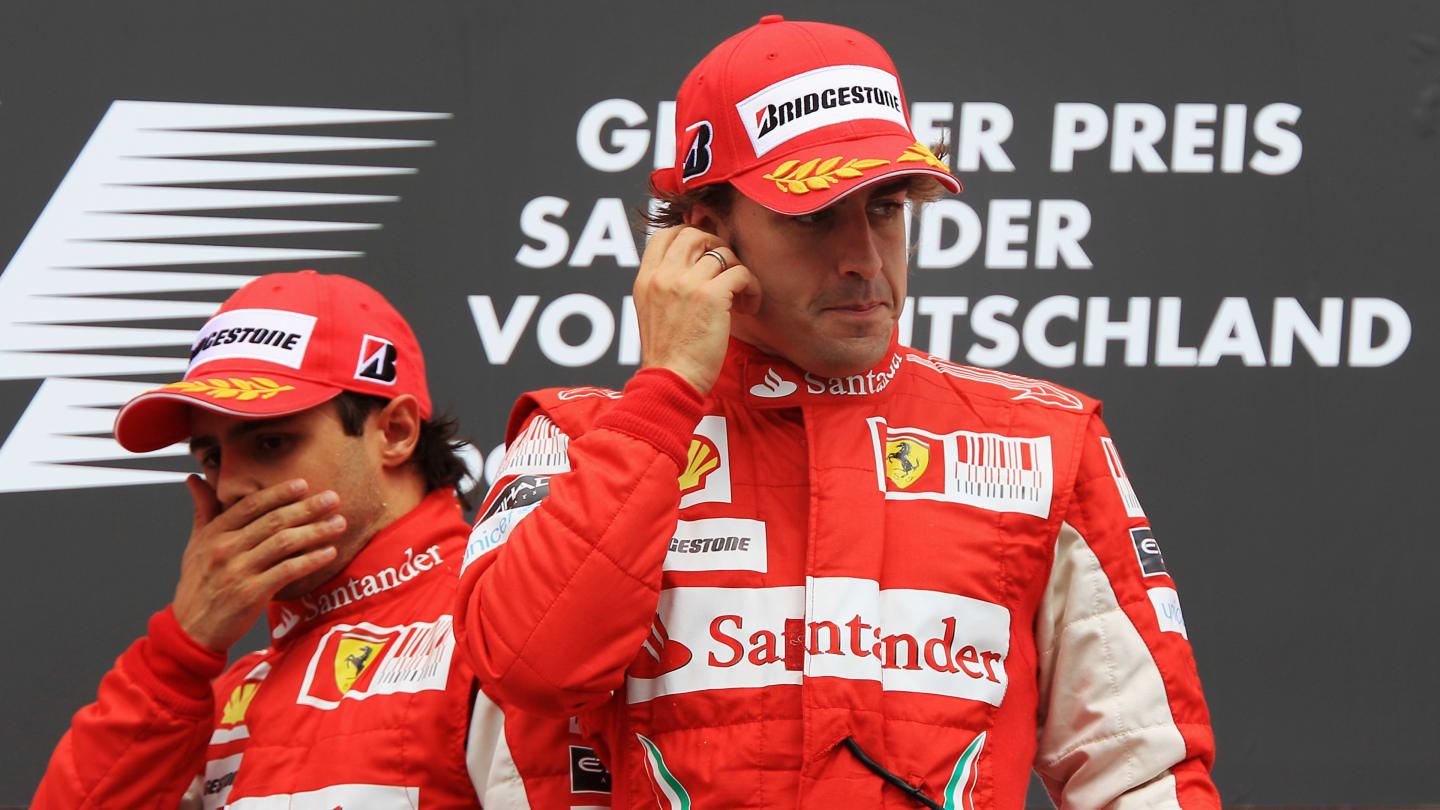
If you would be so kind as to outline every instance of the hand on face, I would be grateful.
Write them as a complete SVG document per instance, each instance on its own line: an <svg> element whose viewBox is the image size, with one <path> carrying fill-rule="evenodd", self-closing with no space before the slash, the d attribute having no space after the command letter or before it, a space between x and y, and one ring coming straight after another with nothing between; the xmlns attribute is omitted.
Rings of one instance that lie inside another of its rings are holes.
<svg viewBox="0 0 1440 810"><path fill-rule="evenodd" d="M695 227L681 225L657 231L647 244L633 290L642 347L642 366L670 368L703 394L708 392L718 377L728 346L732 311L751 314L758 310L761 292L758 280L719 238ZM713 251L723 257L726 266L706 251Z"/></svg>
<svg viewBox="0 0 1440 810"><path fill-rule="evenodd" d="M292 480L249 494L224 510L210 485L194 474L186 480L195 508L193 531L182 559L181 572L172 607L179 624L192 639L211 649L225 651L249 629L272 597L285 586L321 569L336 558L337 550L330 542L345 532L346 520L335 512L340 502L335 492L328 490L305 498L308 488L304 480Z"/></svg>

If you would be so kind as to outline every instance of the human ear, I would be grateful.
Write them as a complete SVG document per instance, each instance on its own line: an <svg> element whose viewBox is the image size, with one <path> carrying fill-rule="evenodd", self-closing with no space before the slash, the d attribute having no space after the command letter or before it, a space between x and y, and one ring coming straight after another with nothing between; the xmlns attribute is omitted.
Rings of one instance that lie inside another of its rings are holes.
<svg viewBox="0 0 1440 810"><path fill-rule="evenodd" d="M418 442L422 420L418 400L412 394L404 394L393 399L373 417L376 436L380 443L380 457L384 467L396 467L409 461Z"/></svg>
<svg viewBox="0 0 1440 810"><path fill-rule="evenodd" d="M719 215L714 209L704 203L697 203L684 214L685 224L716 236L728 244L730 240L730 230L724 218Z"/></svg>

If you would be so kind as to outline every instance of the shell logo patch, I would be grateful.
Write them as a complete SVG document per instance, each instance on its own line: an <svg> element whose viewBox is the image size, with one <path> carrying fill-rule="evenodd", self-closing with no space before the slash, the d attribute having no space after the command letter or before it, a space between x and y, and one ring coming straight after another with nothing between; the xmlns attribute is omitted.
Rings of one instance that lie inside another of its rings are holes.
<svg viewBox="0 0 1440 810"><path fill-rule="evenodd" d="M339 639L335 655L334 664L335 683L341 694L347 693L356 682L378 659L388 643L388 639L359 633L348 633Z"/></svg>
<svg viewBox="0 0 1440 810"><path fill-rule="evenodd" d="M249 706L258 690L260 683L252 681L240 684L232 692L223 708L221 725L233 725L243 721Z"/></svg>
<svg viewBox="0 0 1440 810"><path fill-rule="evenodd" d="M687 493L703 486L705 480L720 464L719 454L713 442L704 436L695 435L692 439L688 452L686 468L678 478L681 493Z"/></svg>
<svg viewBox="0 0 1440 810"><path fill-rule="evenodd" d="M907 488L921 477L929 466L929 444L917 438L905 437L899 439L887 441L885 447L885 469L887 478L902 489Z"/></svg>
<svg viewBox="0 0 1440 810"><path fill-rule="evenodd" d="M711 414L702 418L696 426L689 446L685 467L678 480L681 497L679 506L683 509L699 503L731 503L730 458L725 417Z"/></svg>

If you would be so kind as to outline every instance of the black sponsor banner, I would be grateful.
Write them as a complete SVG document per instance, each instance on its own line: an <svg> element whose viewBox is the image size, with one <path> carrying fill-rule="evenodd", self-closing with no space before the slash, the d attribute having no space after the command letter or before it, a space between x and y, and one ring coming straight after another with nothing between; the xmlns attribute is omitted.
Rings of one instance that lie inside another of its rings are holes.
<svg viewBox="0 0 1440 810"><path fill-rule="evenodd" d="M877 4L807 2L780 11L860 27L887 46L901 71L911 120L922 140L950 144L949 162L967 188L912 220L913 260L902 332L912 345L957 362L1041 377L1100 396L1127 478L1155 534L1133 538L1143 571L1175 579L1220 745L1215 774L1226 803L1265 806L1412 806L1440 802L1431 772L1440 709L1430 695L1435 653L1404 631L1440 614L1440 597L1422 576L1440 567L1440 552L1412 529L1427 522L1423 453L1440 445L1433 418L1440 155L1440 8L1424 4L1213 3L1191 8L1137 3ZM57 738L111 663L170 597L190 522L182 451L129 456L108 438L115 407L138 391L183 375L201 322L249 275L305 268L352 274L380 289L409 317L424 347L435 405L460 417L478 477L497 468L506 414L519 391L550 385L621 386L640 361L630 285L645 239L633 228L649 171L675 153L674 89L707 48L775 8L750 2L674 8L420 3L195 4L166 0L144 4L39 3L0 11L0 486L11 578L3 603L12 627L2 722L21 746L0 767L0 805L26 804ZM688 174L708 172L716 128L694 126L679 144ZM376 342L355 373L383 381L394 372L394 348ZM297 329L270 325L252 348L280 352ZM803 97L774 112L777 127L808 110Z"/></svg>

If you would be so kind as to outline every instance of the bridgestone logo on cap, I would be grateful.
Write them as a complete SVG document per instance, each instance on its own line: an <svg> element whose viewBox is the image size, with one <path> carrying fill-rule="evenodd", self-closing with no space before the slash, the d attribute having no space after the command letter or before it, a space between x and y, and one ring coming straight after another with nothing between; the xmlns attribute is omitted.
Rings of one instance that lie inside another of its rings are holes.
<svg viewBox="0 0 1440 810"><path fill-rule="evenodd" d="M708 173L712 163L712 157L710 145L713 135L713 130L709 121L700 121L686 128L686 133L694 132L683 163L682 182L687 182Z"/></svg>
<svg viewBox="0 0 1440 810"><path fill-rule="evenodd" d="M213 316L201 329L192 347L189 370L214 360L239 358L261 360L297 369L301 367L316 320L315 316L275 309L236 309Z"/></svg>
<svg viewBox="0 0 1440 810"><path fill-rule="evenodd" d="M393 386L398 377L396 362L399 354L393 343L386 339L367 334L363 336L362 345L354 377Z"/></svg>
<svg viewBox="0 0 1440 810"><path fill-rule="evenodd" d="M760 157L795 137L831 124L867 119L888 120L908 130L897 77L881 69L855 65L841 65L821 68L796 75L771 85L737 104L736 109L752 143L756 157Z"/></svg>

